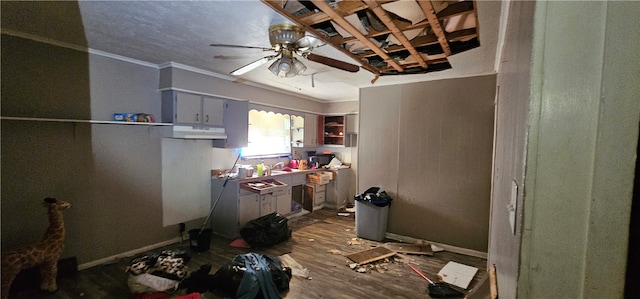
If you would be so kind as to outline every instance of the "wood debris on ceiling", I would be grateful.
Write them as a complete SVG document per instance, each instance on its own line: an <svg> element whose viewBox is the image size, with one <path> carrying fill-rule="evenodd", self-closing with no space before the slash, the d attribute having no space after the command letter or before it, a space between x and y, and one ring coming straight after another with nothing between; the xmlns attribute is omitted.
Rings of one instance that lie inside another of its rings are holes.
<svg viewBox="0 0 640 299"><path fill-rule="evenodd" d="M322 40L362 63L362 67L377 75L417 74L443 70L451 68L447 57L480 46L478 25L475 1L384 0L380 1L368 0L261 0L266 4Z"/></svg>

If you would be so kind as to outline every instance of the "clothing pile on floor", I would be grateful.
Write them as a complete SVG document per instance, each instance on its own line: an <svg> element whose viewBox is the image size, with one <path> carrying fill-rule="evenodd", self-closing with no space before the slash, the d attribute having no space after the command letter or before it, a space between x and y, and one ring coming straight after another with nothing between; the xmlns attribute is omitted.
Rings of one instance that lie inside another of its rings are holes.
<svg viewBox="0 0 640 299"><path fill-rule="evenodd" d="M290 268L283 266L279 258L275 256L252 253L237 255L210 276L212 265L203 265L196 271L189 274L186 264L191 258L185 251L174 251L168 250L160 253L140 256L131 260L127 269L129 274L128 285L136 299L164 299L179 289L185 289L188 295L176 298L185 299L200 298L200 293L211 292L221 292L228 297L243 299L252 299L256 298L273 299L282 298L280 294L288 290L292 272Z"/></svg>
<svg viewBox="0 0 640 299"><path fill-rule="evenodd" d="M137 257L131 260L127 269L129 274L128 283L129 288L133 294L149 294L161 292L170 293L177 290L181 281L188 276L188 268L185 264L190 260L190 256L184 250L167 250L161 252Z"/></svg>

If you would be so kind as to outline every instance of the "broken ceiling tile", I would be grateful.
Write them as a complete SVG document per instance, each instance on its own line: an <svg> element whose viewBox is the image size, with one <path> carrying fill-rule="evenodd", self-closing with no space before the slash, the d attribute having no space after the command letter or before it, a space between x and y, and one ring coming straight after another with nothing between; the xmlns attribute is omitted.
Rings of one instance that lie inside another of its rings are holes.
<svg viewBox="0 0 640 299"><path fill-rule="evenodd" d="M395 14L400 17L410 21L412 24L416 24L426 19L427 18L418 3L414 0L400 0L398 1L382 4L382 7L386 10Z"/></svg>
<svg viewBox="0 0 640 299"><path fill-rule="evenodd" d="M444 30L449 33L461 30L475 28L477 27L475 13L469 13L467 14L457 15L445 20L443 24Z"/></svg>
<svg viewBox="0 0 640 299"><path fill-rule="evenodd" d="M408 40L411 40L425 32L425 28L419 28L415 29L403 31L403 33ZM393 34L389 34L386 39L390 46L391 45L401 45L401 43Z"/></svg>

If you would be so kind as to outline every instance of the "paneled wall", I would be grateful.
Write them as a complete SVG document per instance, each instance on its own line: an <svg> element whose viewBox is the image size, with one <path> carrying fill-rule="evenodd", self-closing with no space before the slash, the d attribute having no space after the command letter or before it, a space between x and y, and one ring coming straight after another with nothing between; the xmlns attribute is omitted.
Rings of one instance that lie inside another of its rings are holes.
<svg viewBox="0 0 640 299"><path fill-rule="evenodd" d="M358 187L359 193L373 186L378 186L390 193L394 199L389 209L388 232L394 234L446 244L487 253L490 200L495 86L495 75L484 76L391 86L374 87L361 90L359 148L359 176Z"/></svg>

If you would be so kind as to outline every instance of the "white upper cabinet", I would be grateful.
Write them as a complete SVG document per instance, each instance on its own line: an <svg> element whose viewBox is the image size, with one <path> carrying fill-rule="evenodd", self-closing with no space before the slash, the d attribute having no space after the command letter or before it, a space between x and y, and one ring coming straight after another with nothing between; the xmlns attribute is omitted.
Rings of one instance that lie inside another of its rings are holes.
<svg viewBox="0 0 640 299"><path fill-rule="evenodd" d="M304 147L317 146L318 144L318 133L317 135L318 129L318 115L306 113L304 119Z"/></svg>
<svg viewBox="0 0 640 299"><path fill-rule="evenodd" d="M358 132L358 120L359 122L358 114L347 114L345 117L345 134L357 134Z"/></svg>
<svg viewBox="0 0 640 299"><path fill-rule="evenodd" d="M203 97L202 100L202 125L209 126L224 127L224 122L225 100L215 98Z"/></svg>
<svg viewBox="0 0 640 299"><path fill-rule="evenodd" d="M193 94L177 92L172 91L164 95L163 112L163 121L168 121L177 124L184 124L217 127L224 127L224 109L225 99L214 98ZM171 99L170 103L166 102L166 98Z"/></svg>

